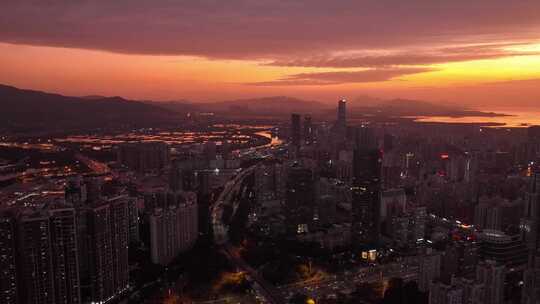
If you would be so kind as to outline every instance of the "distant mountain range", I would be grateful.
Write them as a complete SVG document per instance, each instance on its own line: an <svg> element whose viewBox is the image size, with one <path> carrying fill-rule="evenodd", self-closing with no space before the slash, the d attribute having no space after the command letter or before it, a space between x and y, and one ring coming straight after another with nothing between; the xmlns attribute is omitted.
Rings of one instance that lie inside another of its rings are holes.
<svg viewBox="0 0 540 304"><path fill-rule="evenodd" d="M270 117L274 118L287 116L292 113L311 114L317 116L323 116L334 115L337 103L325 103L284 96L232 100L209 103L194 103L185 100L176 102L148 102L182 114L189 112L211 112L230 117ZM354 116L369 115L398 117L409 116L494 116L499 114L470 110L462 107L441 105L424 101L403 99L387 100L364 96L349 101L347 106L349 115Z"/></svg>
<svg viewBox="0 0 540 304"><path fill-rule="evenodd" d="M135 101L127 100L120 97L103 97L99 96L85 97L72 97L30 90L24 90L9 86L0 85L0 122L0 129L24 131L37 131L41 129L54 130L105 127L110 127L124 125L149 125L153 123L177 119L177 114L157 106Z"/></svg>
<svg viewBox="0 0 540 304"><path fill-rule="evenodd" d="M242 99L214 102L202 102L194 103L186 100L161 102L145 101L147 104L156 105L166 109L183 115L187 113L205 113L209 112L232 118L280 118L288 116L292 113L320 113L324 110L332 110L334 106L315 101L309 101L291 97L283 96L275 96L269 97Z"/></svg>
<svg viewBox="0 0 540 304"><path fill-rule="evenodd" d="M72 97L30 90L19 89L11 86L0 85L0 129L30 131L42 129L51 130L59 129L66 130L92 128L99 127L103 128L119 126L154 126L161 123L178 122L185 118L185 113L213 112L223 117L244 118L287 118L291 113L310 114L315 116L331 118L335 116L336 103L325 103L282 96L233 100L210 103L195 103L183 100L166 102L128 100L121 97L87 96L83 97ZM423 101L400 99L386 100L364 96L350 101L347 106L350 117L371 116L393 117L414 116L496 116L501 114L473 111L462 108L436 104Z"/></svg>

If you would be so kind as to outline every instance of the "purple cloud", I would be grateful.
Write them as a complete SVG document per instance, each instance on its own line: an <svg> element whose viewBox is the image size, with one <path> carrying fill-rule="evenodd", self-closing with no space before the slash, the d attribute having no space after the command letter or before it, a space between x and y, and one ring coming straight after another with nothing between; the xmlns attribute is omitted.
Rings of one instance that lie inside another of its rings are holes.
<svg viewBox="0 0 540 304"><path fill-rule="evenodd" d="M0 42L105 50L119 53L193 55L217 58L285 60L313 54L326 54L338 51L380 49L397 49L422 46L427 47L473 43L536 39L540 30L540 2L536 0L515 1L511 3L506 0L476 1L465 0L443 1L412 0L408 1L314 0L260 0L256 1L240 0L130 0L102 1L35 0L31 1L0 1ZM398 58L355 58L351 64L340 63L344 65L359 65L356 61L380 63L377 62L438 62L446 58L417 58L410 59ZM458 60L460 56L449 58Z"/></svg>

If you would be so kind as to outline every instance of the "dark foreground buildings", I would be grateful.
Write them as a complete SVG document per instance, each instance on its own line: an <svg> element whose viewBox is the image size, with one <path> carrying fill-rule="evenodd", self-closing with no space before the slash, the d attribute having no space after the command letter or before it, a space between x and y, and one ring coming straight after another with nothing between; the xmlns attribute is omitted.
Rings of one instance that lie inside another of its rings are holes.
<svg viewBox="0 0 540 304"><path fill-rule="evenodd" d="M68 191L69 196L81 198L76 205L66 203L62 200L55 200L34 206L6 209L0 211L0 285L2 289L0 296L0 303L107 303L121 295L129 288L129 271L128 258L129 224L128 198L124 196L109 198L101 198L97 193L95 201L87 201L89 196L82 193L86 185L79 184L79 188L75 187Z"/></svg>

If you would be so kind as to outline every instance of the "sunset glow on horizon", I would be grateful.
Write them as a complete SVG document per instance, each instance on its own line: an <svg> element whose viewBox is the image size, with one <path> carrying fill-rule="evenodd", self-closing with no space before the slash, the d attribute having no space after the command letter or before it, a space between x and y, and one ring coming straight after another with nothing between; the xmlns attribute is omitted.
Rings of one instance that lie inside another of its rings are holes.
<svg viewBox="0 0 540 304"><path fill-rule="evenodd" d="M265 1L253 6L237 0L215 9L208 0L197 4L166 2L154 5L141 0L141 8L125 8L121 4L87 3L77 6L57 1L60 5L24 4L0 4L2 26L0 30L0 83L25 88L55 92L68 95L114 95L143 100L174 100L207 101L276 95L285 95L331 102L338 96L356 97L366 95L385 98L414 98L476 106L535 106L540 98L540 54L539 25L540 5L531 1L506 8L504 1L492 1L483 5L471 5L464 1L435 5L413 0L408 6L396 5L396 11L369 2L359 3L351 1L331 7L323 1L314 1L312 6L306 7L275 1ZM377 28L369 28L370 22L379 18ZM325 13L325 9L337 10L335 15ZM69 34L70 27L76 28L77 35ZM404 18L401 23L394 19L397 15ZM459 23L451 18L462 17ZM306 31L312 25L313 32Z"/></svg>

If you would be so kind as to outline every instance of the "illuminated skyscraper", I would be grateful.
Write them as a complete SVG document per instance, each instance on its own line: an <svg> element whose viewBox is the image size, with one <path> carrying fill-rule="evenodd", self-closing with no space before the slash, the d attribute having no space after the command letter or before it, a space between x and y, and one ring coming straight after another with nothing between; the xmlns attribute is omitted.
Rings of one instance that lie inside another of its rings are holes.
<svg viewBox="0 0 540 304"><path fill-rule="evenodd" d="M345 129L346 127L346 100L344 99L342 99L338 101L337 121L337 127Z"/></svg>

